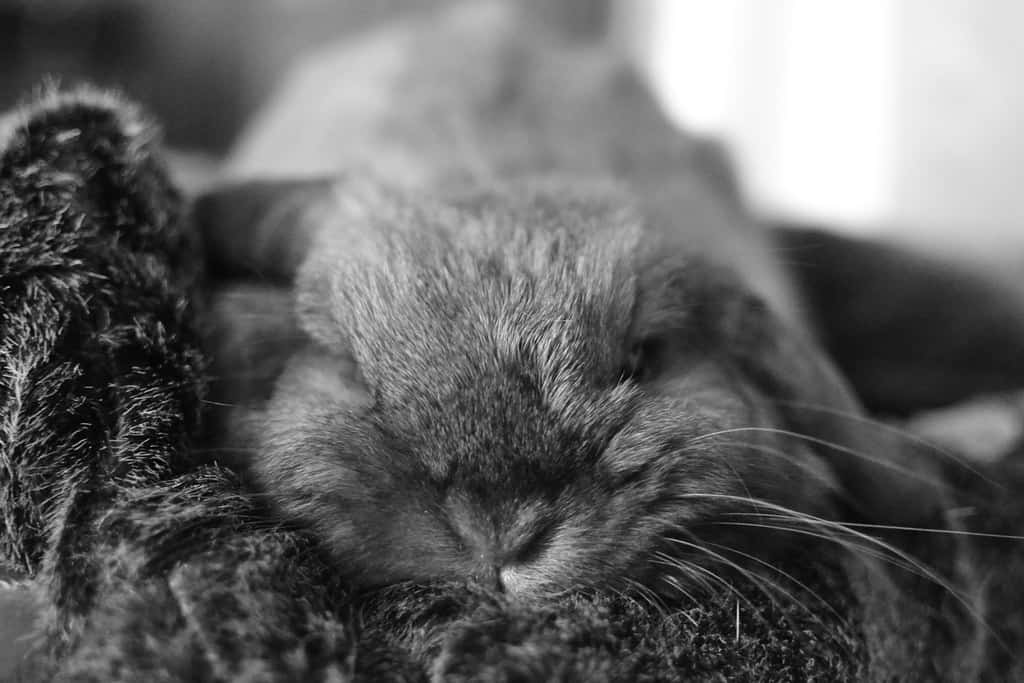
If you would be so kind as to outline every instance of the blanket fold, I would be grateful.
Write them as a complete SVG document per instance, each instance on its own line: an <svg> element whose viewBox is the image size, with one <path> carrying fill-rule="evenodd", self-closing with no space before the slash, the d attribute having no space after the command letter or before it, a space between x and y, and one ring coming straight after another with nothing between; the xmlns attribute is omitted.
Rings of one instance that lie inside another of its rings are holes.
<svg viewBox="0 0 1024 683"><path fill-rule="evenodd" d="M202 256L178 197L154 151L155 130L134 108L108 95L89 90L68 94L51 93L7 121L0 172L0 464L1 556L7 569L33 575L52 611L46 623L53 662L67 657L64 672L72 679L116 680L113 671L126 659L158 670L162 663L188 680L205 671L223 675L205 649L220 651L209 621L193 615L200 591L183 599L174 582L224 573L224 567L261 565L267 576L288 576L281 586L317 586L299 594L308 603L293 606L283 593L265 593L282 610L309 610L329 583L297 558L309 544L296 534L242 531L255 515L234 474L201 461L191 448L199 426L205 382L196 329L195 292ZM254 625L267 617L275 629L295 625L266 610L246 615ZM238 578L254 595L261 594L247 576ZM294 629L286 634L290 643L302 635Z"/></svg>

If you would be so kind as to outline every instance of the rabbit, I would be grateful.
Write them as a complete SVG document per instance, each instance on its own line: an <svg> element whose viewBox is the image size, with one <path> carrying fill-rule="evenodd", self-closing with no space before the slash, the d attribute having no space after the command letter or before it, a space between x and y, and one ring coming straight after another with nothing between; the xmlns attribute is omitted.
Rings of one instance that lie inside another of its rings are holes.
<svg viewBox="0 0 1024 683"><path fill-rule="evenodd" d="M222 185L199 198L195 210L217 273L262 283L234 285L212 334L221 402L230 407L220 441L245 452L244 466L277 515L311 529L355 585L383 585L406 580L463 579L532 600L575 588L641 585L665 594L694 585L718 546L770 561L801 537L749 522L751 512L791 524L853 520L943 526L947 503L931 454L867 420L854 394L819 347L779 254L747 214L718 147L674 129L638 78L607 45L568 42L536 25L524 32L518 4L475 1L424 19L397 24L309 63L241 140Z"/></svg>

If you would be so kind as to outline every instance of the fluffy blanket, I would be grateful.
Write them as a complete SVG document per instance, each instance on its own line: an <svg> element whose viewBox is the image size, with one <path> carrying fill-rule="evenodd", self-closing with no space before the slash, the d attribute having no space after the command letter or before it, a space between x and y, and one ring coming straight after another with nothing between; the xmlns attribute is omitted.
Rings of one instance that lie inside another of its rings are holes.
<svg viewBox="0 0 1024 683"><path fill-rule="evenodd" d="M272 521L238 475L206 457L201 447L205 379L200 330L204 315L203 256L191 223L161 161L153 128L134 108L97 93L50 94L0 124L0 566L7 577L29 582L39 605L34 637L19 674L26 680L115 681L582 680L663 680L1024 679L1016 654L1024 642L1024 594L1016 584L1024 569L1020 542L997 535L1022 533L1024 457L1009 455L984 471L950 468L963 501L958 523L990 537L888 532L884 547L864 537L840 544L812 539L766 582L735 577L714 596L673 604L645 595L580 594L555 604L523 605L462 585L398 585L362 595L348 590L310 536Z"/></svg>

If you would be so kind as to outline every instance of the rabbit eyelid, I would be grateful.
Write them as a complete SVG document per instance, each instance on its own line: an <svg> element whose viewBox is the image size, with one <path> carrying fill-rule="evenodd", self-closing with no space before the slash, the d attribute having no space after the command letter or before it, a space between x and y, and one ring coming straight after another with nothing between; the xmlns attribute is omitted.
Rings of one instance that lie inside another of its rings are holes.
<svg viewBox="0 0 1024 683"><path fill-rule="evenodd" d="M667 341L659 336L649 336L630 340L624 353L621 366L619 378L620 382L631 381L635 383L642 384L657 377L666 367Z"/></svg>

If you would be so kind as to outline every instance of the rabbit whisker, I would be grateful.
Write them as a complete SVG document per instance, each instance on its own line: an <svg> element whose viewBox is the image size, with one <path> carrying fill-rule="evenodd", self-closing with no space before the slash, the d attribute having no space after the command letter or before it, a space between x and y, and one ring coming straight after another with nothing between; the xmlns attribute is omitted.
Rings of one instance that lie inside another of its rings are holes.
<svg viewBox="0 0 1024 683"><path fill-rule="evenodd" d="M873 529L889 531L924 533L953 536L958 536L1016 541L1024 541L1024 536L1019 535L979 532L974 532L966 530L947 529L866 523L842 522L843 526L852 528ZM746 515L764 517L774 517L779 519L788 518L782 515L767 515L757 512L746 513L738 512L731 512L732 515Z"/></svg>
<svg viewBox="0 0 1024 683"><path fill-rule="evenodd" d="M932 450L941 456L963 467L983 481L1004 490L1006 486L993 480L974 467L969 458L952 452L913 432L865 415L824 406L816 405L799 401L774 398L773 402L840 417L876 428L904 439L909 442L924 446Z"/></svg>
<svg viewBox="0 0 1024 683"><path fill-rule="evenodd" d="M698 607L702 604L696 599L694 595L686 590L675 576L669 575L665 575L661 578L668 583L679 593L684 597L689 600L693 607ZM685 611L678 611L675 613L680 615L692 624L696 629L698 626L697 620Z"/></svg>
<svg viewBox="0 0 1024 683"><path fill-rule="evenodd" d="M644 599L649 606L657 611L663 620L667 620L669 616L669 612L667 607L661 597L654 591L640 582L630 577L625 577L624 580L626 584L642 598Z"/></svg>
<svg viewBox="0 0 1024 683"><path fill-rule="evenodd" d="M674 544L693 549L706 556L735 571L745 578L748 582L768 599L771 604L777 607L782 607L777 598L766 586L775 587L763 577L760 577L726 557L699 544L686 541L676 538L667 538ZM718 577L724 585L728 587L737 597L745 602L753 613L757 613L757 608L734 586L720 577ZM674 563L679 559L663 554L663 558L667 558Z"/></svg>
<svg viewBox="0 0 1024 683"><path fill-rule="evenodd" d="M830 612L841 622L846 623L847 619L836 610L833 605L823 598L819 593L803 582L781 568L754 555L728 546L707 541L704 541L707 545L715 547L727 552L734 553L759 564L772 571L779 574L815 599Z"/></svg>
<svg viewBox="0 0 1024 683"><path fill-rule="evenodd" d="M740 441L720 441L716 440L716 444L720 445L745 448L753 450L778 457L806 472L816 478L820 478L823 474L812 465L799 459L782 449L763 444L759 444Z"/></svg>
<svg viewBox="0 0 1024 683"><path fill-rule="evenodd" d="M839 544L848 549L855 547L858 551L867 552L871 548L884 553L880 558L930 581L951 596L1002 647L1008 650L1007 645L972 601L965 595L956 589L949 580L942 577L938 572L892 545L857 530L848 528L843 524L787 508L764 500L765 507L779 511L787 522L803 522L834 533L830 534L798 527L723 521L717 523L723 525L767 529L810 536ZM746 502L742 497L725 494L683 494L683 497L707 497ZM851 540L861 541L866 546L854 545ZM840 538L841 534L849 534L854 539ZM899 559L901 563L894 561L894 557Z"/></svg>
<svg viewBox="0 0 1024 683"><path fill-rule="evenodd" d="M793 509L765 500L760 500L759 506L775 511L780 514L776 518L787 521L804 522L813 526L851 536L855 539L892 556L923 572L919 575L935 582L955 595L956 593L949 584L931 569L895 546L869 535L847 527L845 524ZM680 495L685 498L709 498L741 503L749 502L742 497L728 494L706 494L693 493ZM727 512L726 514L747 514L767 516L762 513L747 513ZM738 522L727 522L721 521L717 524L738 525ZM829 537L825 539L838 542L842 539ZM788 527L779 530L800 531L797 529Z"/></svg>
<svg viewBox="0 0 1024 683"><path fill-rule="evenodd" d="M893 462L883 457L869 455L861 451L828 440L794 431L769 427L752 426L725 429L704 434L689 441L690 446L720 436L736 433L767 433L794 438L825 447L878 465L939 488L948 488L948 483L938 477L930 477Z"/></svg>

